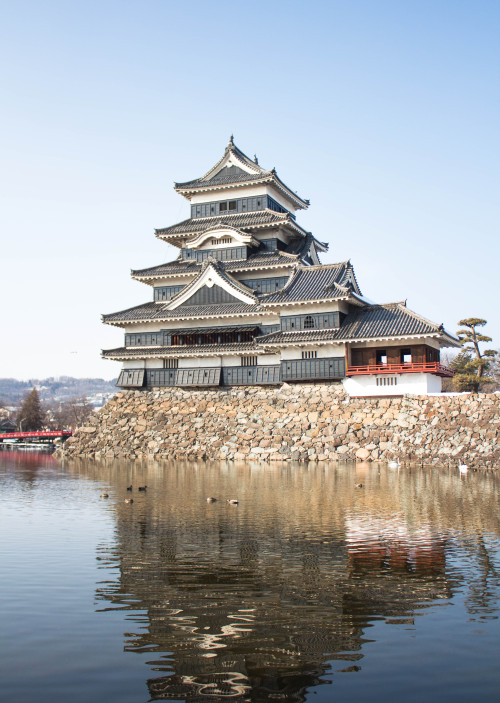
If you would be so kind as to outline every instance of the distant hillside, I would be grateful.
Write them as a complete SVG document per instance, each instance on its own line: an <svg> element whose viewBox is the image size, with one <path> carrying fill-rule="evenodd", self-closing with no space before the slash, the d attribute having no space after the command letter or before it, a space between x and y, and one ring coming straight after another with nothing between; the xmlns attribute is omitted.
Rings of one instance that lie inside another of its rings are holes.
<svg viewBox="0 0 500 703"><path fill-rule="evenodd" d="M24 396L36 386L39 392L41 400L45 403L63 401L70 399L84 396L91 400L95 398L107 398L117 392L116 379L109 381L97 378L77 378L62 376L57 378L31 379L25 381L9 378L0 378L0 403L7 406L17 405Z"/></svg>

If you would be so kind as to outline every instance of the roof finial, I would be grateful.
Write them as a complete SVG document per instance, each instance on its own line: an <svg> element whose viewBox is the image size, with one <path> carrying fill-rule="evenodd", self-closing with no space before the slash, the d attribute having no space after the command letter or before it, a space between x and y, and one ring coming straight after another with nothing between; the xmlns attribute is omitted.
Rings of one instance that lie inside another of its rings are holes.
<svg viewBox="0 0 500 703"><path fill-rule="evenodd" d="M254 154L254 161L258 166L259 161L258 163L258 158L256 154Z"/></svg>
<svg viewBox="0 0 500 703"><path fill-rule="evenodd" d="M228 146L234 146L234 135L232 134L231 133L229 141Z"/></svg>

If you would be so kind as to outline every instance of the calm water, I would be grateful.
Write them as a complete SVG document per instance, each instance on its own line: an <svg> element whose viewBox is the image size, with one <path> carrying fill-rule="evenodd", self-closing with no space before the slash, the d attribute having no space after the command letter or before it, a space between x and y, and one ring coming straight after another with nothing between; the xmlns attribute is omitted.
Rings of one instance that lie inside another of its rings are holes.
<svg viewBox="0 0 500 703"><path fill-rule="evenodd" d="M500 697L500 560L499 477L490 472L459 476L458 471L340 465L322 467L245 465L90 463L57 464L51 457L0 453L1 669L0 700L43 703L51 701L139 703L161 699L184 701L350 701L375 703L403 697L405 702L498 701ZM239 498L239 506L228 505L227 498ZM133 505L122 501L133 496Z"/></svg>

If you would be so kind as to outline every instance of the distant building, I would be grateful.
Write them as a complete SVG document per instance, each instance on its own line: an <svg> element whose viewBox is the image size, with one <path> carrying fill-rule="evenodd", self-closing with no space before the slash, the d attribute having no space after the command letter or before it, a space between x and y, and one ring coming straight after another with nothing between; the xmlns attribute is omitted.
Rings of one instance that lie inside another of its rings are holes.
<svg viewBox="0 0 500 703"><path fill-rule="evenodd" d="M103 351L103 357L124 362L117 385L126 388L145 388L167 386L219 386L260 385L296 382L342 381L351 395L395 395L441 391L441 377L452 373L440 363L440 348L460 345L456 337L399 303L376 305L363 296L350 261L323 265L318 257L329 248L297 224L296 211L308 208L310 203L295 193L278 176L275 169L265 170L238 149L231 138L221 159L203 176L188 182L175 184L175 190L191 202L190 218L155 232L157 237L180 249L177 259L151 268L132 271L132 277L154 288L151 301L123 311L102 316L104 322L125 329L124 347Z"/></svg>
<svg viewBox="0 0 500 703"><path fill-rule="evenodd" d="M14 421L9 418L5 418L0 421L0 434L1 434L9 433L17 431L17 425Z"/></svg>

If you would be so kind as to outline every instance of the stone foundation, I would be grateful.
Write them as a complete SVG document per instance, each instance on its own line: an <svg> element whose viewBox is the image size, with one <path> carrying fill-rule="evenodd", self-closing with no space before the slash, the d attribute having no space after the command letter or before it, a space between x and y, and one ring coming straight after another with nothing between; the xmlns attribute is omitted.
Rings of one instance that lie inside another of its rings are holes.
<svg viewBox="0 0 500 703"><path fill-rule="evenodd" d="M191 390L172 388L121 392L101 409L89 425L81 428L65 443L64 456L71 457L133 458L137 457L284 461L324 461L339 460L386 461L399 456L400 460L440 465L462 462L478 468L496 468L500 462L499 436L500 430L500 394L417 396L386 398L349 398L340 384L297 384L266 388L256 387L209 390Z"/></svg>

